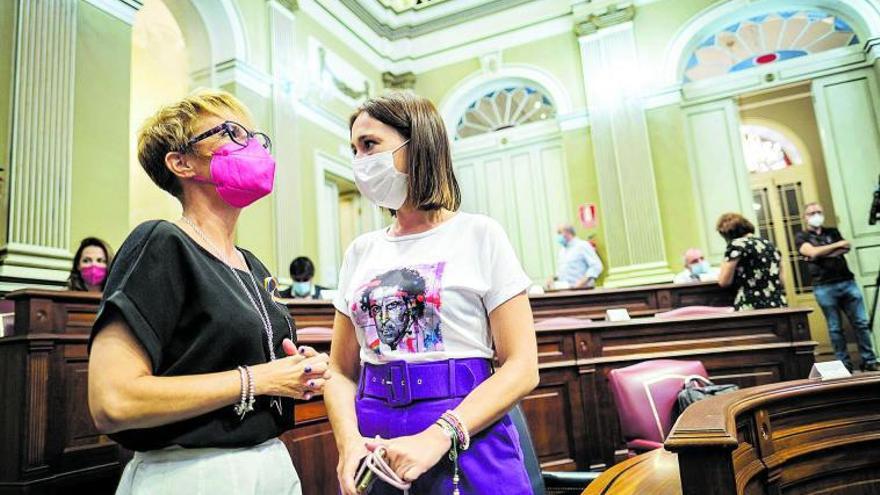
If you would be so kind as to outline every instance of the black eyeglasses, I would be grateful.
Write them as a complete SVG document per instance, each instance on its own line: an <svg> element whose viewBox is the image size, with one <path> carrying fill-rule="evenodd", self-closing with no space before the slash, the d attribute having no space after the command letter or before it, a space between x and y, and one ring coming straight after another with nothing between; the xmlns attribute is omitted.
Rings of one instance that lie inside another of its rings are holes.
<svg viewBox="0 0 880 495"><path fill-rule="evenodd" d="M190 139L181 151L184 152L192 148L193 145L211 136L223 133L227 135L232 142L242 147L246 147L249 139L257 139L261 146L271 151L271 140L265 133L259 132L252 132L248 130L242 125L233 121L225 121L216 126Z"/></svg>

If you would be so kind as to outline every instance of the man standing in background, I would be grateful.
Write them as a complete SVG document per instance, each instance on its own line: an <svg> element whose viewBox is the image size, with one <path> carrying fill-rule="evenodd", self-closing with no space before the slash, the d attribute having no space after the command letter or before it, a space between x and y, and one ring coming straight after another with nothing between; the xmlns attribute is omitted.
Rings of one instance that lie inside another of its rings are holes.
<svg viewBox="0 0 880 495"><path fill-rule="evenodd" d="M561 247L557 257L557 267L556 276L548 282L548 288L563 289L567 288L576 289L590 289L595 287L596 281L603 270L603 265L591 243L577 237L574 227L566 224L558 226L556 238Z"/></svg>
<svg viewBox="0 0 880 495"><path fill-rule="evenodd" d="M850 370L854 369L847 350L847 345L841 324L840 311L844 312L854 329L861 358L861 371L880 371L873 347L871 332L869 327L864 299L844 256L850 249L849 241L844 240L837 229L823 226L825 220L822 207L819 203L813 202L804 206L804 217L808 227L797 235L796 243L799 253L807 258L814 289L814 295L826 319L831 340L836 356Z"/></svg>

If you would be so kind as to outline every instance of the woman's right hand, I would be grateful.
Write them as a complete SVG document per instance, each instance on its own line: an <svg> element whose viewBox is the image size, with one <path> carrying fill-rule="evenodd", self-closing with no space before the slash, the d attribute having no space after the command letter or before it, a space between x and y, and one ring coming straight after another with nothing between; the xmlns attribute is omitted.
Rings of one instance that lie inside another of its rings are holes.
<svg viewBox="0 0 880 495"><path fill-rule="evenodd" d="M339 447L339 459L337 467L337 473L340 490L343 495L358 495L354 479L359 463L364 457L370 453L366 446L370 439L359 436L355 436Z"/></svg>
<svg viewBox="0 0 880 495"><path fill-rule="evenodd" d="M283 346L288 356L271 362L252 367L257 395L280 396L308 400L313 396L322 393L324 385L331 375L329 369L329 356L325 353L317 353L314 349L304 346L296 349L290 339L285 339Z"/></svg>

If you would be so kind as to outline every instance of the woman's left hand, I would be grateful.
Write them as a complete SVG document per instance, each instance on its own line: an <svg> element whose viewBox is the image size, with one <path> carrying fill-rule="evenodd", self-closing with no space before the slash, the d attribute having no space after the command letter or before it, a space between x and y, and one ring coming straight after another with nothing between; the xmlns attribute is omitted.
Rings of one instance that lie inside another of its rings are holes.
<svg viewBox="0 0 880 495"><path fill-rule="evenodd" d="M438 425L434 424L416 435L404 436L388 440L384 439L378 439L367 443L367 448L371 451L382 445L386 451L385 457L392 470L405 482L412 482L418 478L439 462L442 457L448 453L451 447L451 440Z"/></svg>

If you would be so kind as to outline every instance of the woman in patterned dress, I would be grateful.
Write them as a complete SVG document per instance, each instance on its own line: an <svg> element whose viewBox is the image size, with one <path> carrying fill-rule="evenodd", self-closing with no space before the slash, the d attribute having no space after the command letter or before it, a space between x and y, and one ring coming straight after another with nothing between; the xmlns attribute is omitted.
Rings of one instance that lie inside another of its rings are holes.
<svg viewBox="0 0 880 495"><path fill-rule="evenodd" d="M781 308L788 305L785 296L785 290L782 279L782 256L774 244L768 240L756 235L754 226L748 219L737 213L725 213L718 220L716 230L726 241L727 245L719 276L719 284L723 287L733 286L736 290L734 306L737 311L755 309Z"/></svg>

